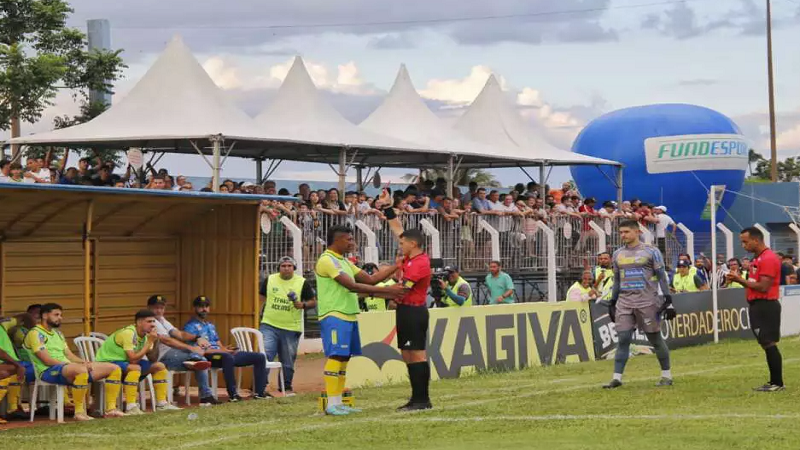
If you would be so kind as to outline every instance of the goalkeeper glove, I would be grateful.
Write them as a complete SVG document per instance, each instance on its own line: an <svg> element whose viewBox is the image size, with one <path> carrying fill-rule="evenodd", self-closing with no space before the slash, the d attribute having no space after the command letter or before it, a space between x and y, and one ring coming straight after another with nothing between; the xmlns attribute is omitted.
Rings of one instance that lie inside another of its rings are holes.
<svg viewBox="0 0 800 450"><path fill-rule="evenodd" d="M664 295L664 302L661 308L660 312L662 313L665 320L674 320L677 314L672 302L671 295Z"/></svg>

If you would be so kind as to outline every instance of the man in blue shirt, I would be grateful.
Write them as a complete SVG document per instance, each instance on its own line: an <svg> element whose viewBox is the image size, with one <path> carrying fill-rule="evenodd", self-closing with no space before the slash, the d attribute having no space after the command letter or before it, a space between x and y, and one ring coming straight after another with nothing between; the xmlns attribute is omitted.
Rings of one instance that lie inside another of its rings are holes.
<svg viewBox="0 0 800 450"><path fill-rule="evenodd" d="M188 334L187 339L204 349L204 355L214 368L222 368L230 402L234 402L242 400L237 391L237 383L235 375L235 367L253 366L256 387L254 395L254 399L263 399L272 397L266 393L267 372L266 367L266 356L262 353L238 351L235 347L225 346L221 342L215 326L207 319L210 309L210 300L204 296L200 296L194 299L193 304L195 315L184 327L184 332Z"/></svg>

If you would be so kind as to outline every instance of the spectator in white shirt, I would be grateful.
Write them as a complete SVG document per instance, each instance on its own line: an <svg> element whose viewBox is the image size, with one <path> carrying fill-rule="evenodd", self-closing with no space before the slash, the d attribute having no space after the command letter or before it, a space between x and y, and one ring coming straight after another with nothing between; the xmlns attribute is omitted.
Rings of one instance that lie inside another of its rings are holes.
<svg viewBox="0 0 800 450"><path fill-rule="evenodd" d="M182 190L182 188L186 183L187 182L186 177L182 175L178 175L176 179L175 184L172 188L173 191L178 191Z"/></svg>
<svg viewBox="0 0 800 450"><path fill-rule="evenodd" d="M0 163L0 182L9 182L10 176L11 163L8 159L3 159Z"/></svg>
<svg viewBox="0 0 800 450"><path fill-rule="evenodd" d="M601 217L608 218L613 218L619 216L616 209L617 205L615 201L607 201L603 203L602 208L598 212Z"/></svg>
<svg viewBox="0 0 800 450"><path fill-rule="evenodd" d="M656 233L657 245L662 254L666 256L666 237L667 229L671 228L670 234L674 235L676 231L676 225L674 221L667 213L667 207L661 205L654 208L654 212L656 215L657 220L656 225Z"/></svg>

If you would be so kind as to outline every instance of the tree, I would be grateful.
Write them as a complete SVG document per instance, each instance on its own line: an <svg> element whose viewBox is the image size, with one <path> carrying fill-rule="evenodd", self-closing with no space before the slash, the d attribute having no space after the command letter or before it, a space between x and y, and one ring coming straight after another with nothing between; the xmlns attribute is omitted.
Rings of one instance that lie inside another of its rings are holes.
<svg viewBox="0 0 800 450"><path fill-rule="evenodd" d="M474 181L480 186L491 187L501 187L500 183L496 181L494 175L485 170L479 169L459 169L454 171L454 185L465 186ZM423 179L435 181L438 178L447 178L447 171L442 169L423 169L421 172ZM418 174L405 174L402 179L410 182L417 178Z"/></svg>
<svg viewBox="0 0 800 450"><path fill-rule="evenodd" d="M0 0L0 129L6 130L10 128L12 137L20 136L20 121L33 123L40 119L43 111L52 104L59 89L69 89L74 99L87 102L90 90L112 93L113 82L119 79L125 66L120 56L121 50L87 50L87 37L82 31L66 26L66 20L73 11L67 2L60 0Z"/></svg>
<svg viewBox="0 0 800 450"><path fill-rule="evenodd" d="M753 169L753 164L757 164L762 161L765 161L764 157L751 148L748 154L748 169L750 176L754 176Z"/></svg>

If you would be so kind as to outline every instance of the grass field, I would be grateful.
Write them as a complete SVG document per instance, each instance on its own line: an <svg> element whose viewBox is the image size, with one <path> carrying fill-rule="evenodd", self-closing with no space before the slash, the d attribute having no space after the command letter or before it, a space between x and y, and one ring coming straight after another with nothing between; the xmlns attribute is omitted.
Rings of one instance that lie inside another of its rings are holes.
<svg viewBox="0 0 800 450"><path fill-rule="evenodd" d="M636 356L629 363L623 388L604 392L599 386L610 378L612 363L608 361L558 366L505 373L484 373L460 379L434 382L431 389L435 410L415 413L394 413L394 408L404 402L410 390L407 385L356 390L358 406L365 408L363 413L347 417L327 417L316 415L316 397L311 394L285 399L222 405L213 408L65 425L11 430L0 434L4 449L72 448L173 449L196 448L359 449L434 448L438 450L526 448L559 449L749 449L800 449L800 341L793 337L780 345L785 359L786 391L768 394L751 392L751 388L768 381L763 353L753 341L737 342L673 351L673 371L677 383L672 388L654 388L659 372L654 356ZM187 420L189 412L199 414L198 420Z"/></svg>

